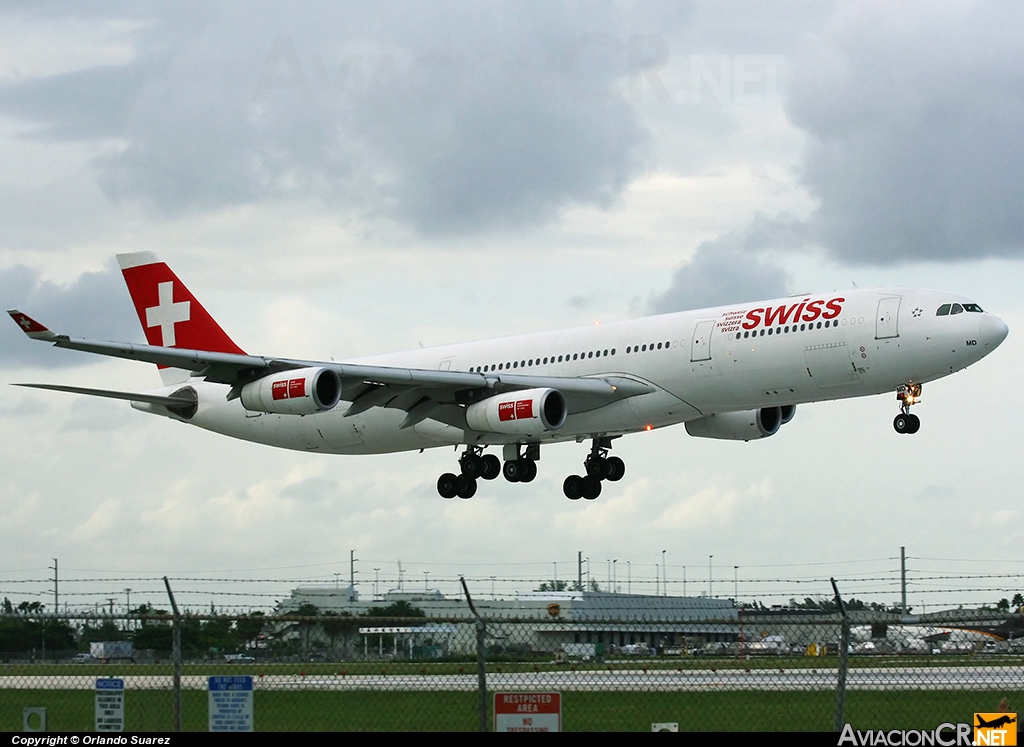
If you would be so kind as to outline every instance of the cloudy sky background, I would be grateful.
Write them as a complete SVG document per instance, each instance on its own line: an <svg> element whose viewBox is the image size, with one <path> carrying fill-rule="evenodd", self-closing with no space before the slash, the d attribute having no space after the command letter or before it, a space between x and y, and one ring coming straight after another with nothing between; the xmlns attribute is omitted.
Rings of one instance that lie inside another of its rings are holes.
<svg viewBox="0 0 1024 747"><path fill-rule="evenodd" d="M172 575L191 604L273 603L298 579L333 581L355 549L362 593L370 593L376 567L390 588L401 559L406 584L453 592L455 575L521 579L503 588L525 590L555 573L572 579L579 550L601 584L613 558L619 582L650 591L665 549L672 592L706 592L710 554L722 592L769 602L830 592L823 579L835 574L854 595L889 603L899 596L894 580L901 544L909 553L914 605L991 601L1024 590L1024 472L1020 444L1024 254L1024 10L1018 3L641 3L103 3L5 2L0 17L0 298L63 333L121 340L144 340L114 261L117 252L153 249L172 266L244 350L313 358L354 356L812 291L876 285L928 285L967 294L1008 321L1011 336L989 360L925 388L920 434L900 438L890 427L897 406L891 396L807 406L774 438L747 444L690 439L681 427L637 435L615 443L629 470L594 503L565 501L559 485L584 459L583 445L548 448L530 487L488 482L472 501L441 501L435 478L455 465L451 450L366 457L333 457L274 451L147 416L115 402L0 387L0 595L49 602L46 567L58 557L63 578L136 579L62 585L70 603L93 604L128 586L160 603L159 584L138 579ZM11 323L0 325L0 379L143 390L159 385L154 369L30 344ZM206 577L280 580L236 585L186 581Z"/></svg>

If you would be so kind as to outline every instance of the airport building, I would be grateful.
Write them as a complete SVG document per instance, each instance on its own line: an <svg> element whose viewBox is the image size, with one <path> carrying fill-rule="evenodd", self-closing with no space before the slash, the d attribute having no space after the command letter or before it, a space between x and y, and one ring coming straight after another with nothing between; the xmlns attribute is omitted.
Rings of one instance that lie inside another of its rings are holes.
<svg viewBox="0 0 1024 747"><path fill-rule="evenodd" d="M550 653L568 650L618 650L633 653L677 651L711 643L736 642L738 611L731 600L579 591L518 593L514 598L473 600L477 611L488 623L488 636L517 652ZM297 614L304 605L314 605L322 614L329 612L354 616L366 615L369 610L404 602L425 613L425 626L361 626L358 639L351 642L360 653L375 651L380 654L433 651L436 656L467 654L475 650L475 623L465 599L446 597L439 592L390 592L377 599L363 602L351 588L308 586L298 588L274 610L277 615ZM297 624L292 631L281 629L283 637L300 634Z"/></svg>

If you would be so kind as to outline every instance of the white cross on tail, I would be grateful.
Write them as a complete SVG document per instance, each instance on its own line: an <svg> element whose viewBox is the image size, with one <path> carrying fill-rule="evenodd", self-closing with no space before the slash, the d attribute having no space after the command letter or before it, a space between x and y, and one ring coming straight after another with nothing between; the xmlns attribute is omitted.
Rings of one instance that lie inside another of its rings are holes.
<svg viewBox="0 0 1024 747"><path fill-rule="evenodd" d="M158 306L146 308L146 319L147 327L160 326L162 337L162 346L167 347L173 347L176 341L174 325L179 322L190 321L190 301L173 303L173 281L158 283Z"/></svg>

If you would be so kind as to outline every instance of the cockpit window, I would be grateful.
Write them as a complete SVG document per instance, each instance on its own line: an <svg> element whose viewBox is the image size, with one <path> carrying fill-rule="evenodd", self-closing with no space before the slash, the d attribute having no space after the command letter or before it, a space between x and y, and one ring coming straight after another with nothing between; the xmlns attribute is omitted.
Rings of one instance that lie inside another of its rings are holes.
<svg viewBox="0 0 1024 747"><path fill-rule="evenodd" d="M964 310L968 312L979 313L983 313L983 309L979 305L975 303L969 303L963 305Z"/></svg>
<svg viewBox="0 0 1024 747"><path fill-rule="evenodd" d="M951 304L942 304L938 309L935 316L945 316L949 314L951 306Z"/></svg>
<svg viewBox="0 0 1024 747"><path fill-rule="evenodd" d="M962 305L958 303L954 303L951 308L950 313L952 315L963 313L964 309Z"/></svg>

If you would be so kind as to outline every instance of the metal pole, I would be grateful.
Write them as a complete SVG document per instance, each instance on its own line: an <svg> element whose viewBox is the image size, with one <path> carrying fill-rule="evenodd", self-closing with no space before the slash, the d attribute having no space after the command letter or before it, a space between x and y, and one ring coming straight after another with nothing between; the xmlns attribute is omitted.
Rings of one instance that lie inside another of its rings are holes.
<svg viewBox="0 0 1024 747"><path fill-rule="evenodd" d="M182 664L181 641L181 619L177 605L167 577L163 578L170 601L173 615L172 622L172 652L173 674L174 710L174 732L181 732L181 676Z"/></svg>
<svg viewBox="0 0 1024 747"><path fill-rule="evenodd" d="M484 622L476 610L466 583L464 577L459 577L469 607L475 618L478 680L479 731L485 732L489 731L487 700L486 667L485 656L485 642L486 628Z"/></svg>
<svg viewBox="0 0 1024 747"><path fill-rule="evenodd" d="M668 596L667 591L667 574L666 555L666 551L664 548L662 551L662 561L661 565L662 569L662 590L663 596Z"/></svg>
<svg viewBox="0 0 1024 747"><path fill-rule="evenodd" d="M847 676L847 663L850 635L850 625L846 610L834 578L830 579L834 591L835 599L841 615L841 631L838 675L834 721L834 732L842 732L844 720L845 695Z"/></svg>
<svg viewBox="0 0 1024 747"><path fill-rule="evenodd" d="M712 562L713 554L709 556L709 589L708 594L709 600L713 595L712 591L713 587L712 577L713 579L712 568Z"/></svg>
<svg viewBox="0 0 1024 747"><path fill-rule="evenodd" d="M906 579L906 566L905 547L901 545L901 589L902 593L901 602L901 609L904 616L908 615L907 604Z"/></svg>

